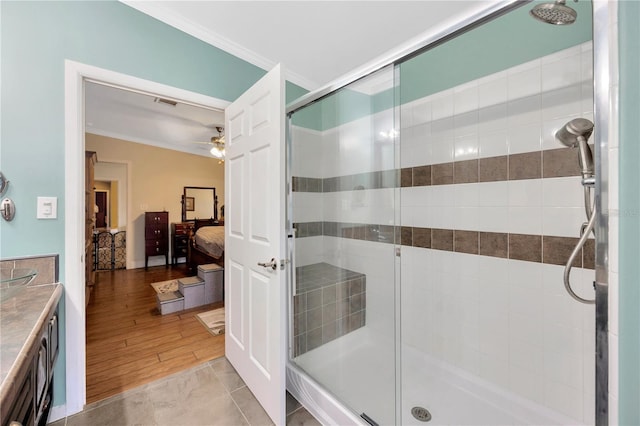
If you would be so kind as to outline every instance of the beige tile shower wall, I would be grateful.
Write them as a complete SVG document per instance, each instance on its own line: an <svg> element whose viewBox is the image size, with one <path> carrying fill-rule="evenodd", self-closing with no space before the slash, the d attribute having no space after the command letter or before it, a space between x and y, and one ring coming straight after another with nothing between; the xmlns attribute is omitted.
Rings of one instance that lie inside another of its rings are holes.
<svg viewBox="0 0 640 426"><path fill-rule="evenodd" d="M591 78L591 43L586 43L478 80L402 105L401 110L401 166L406 167L529 152L562 147L554 138L555 131L569 120L581 116L593 120L593 96Z"/></svg>
<svg viewBox="0 0 640 426"><path fill-rule="evenodd" d="M293 126L292 131L292 175L298 177L321 178L325 177L323 170L323 154L325 147L322 132ZM294 208L292 219L294 223L305 222L324 222L323 194L319 192L307 192L297 191L292 194ZM300 238L295 240L295 267L304 266L323 261L324 257L323 236L314 236L316 237Z"/></svg>
<svg viewBox="0 0 640 426"><path fill-rule="evenodd" d="M392 111L387 110L320 133L294 127L294 153L293 176L327 178L394 169L393 141L380 135L393 128ZM366 296L367 316L366 327L371 328L387 343L393 342L394 324L394 310L393 306L396 256L392 245L324 236L297 238L295 267L321 262L325 262L365 274L367 278L367 292ZM387 224L392 225L394 220L394 189L356 189L349 191L327 192L293 192L294 207L293 222L321 222L325 221ZM317 166L322 166L320 173Z"/></svg>
<svg viewBox="0 0 640 426"><path fill-rule="evenodd" d="M402 246L402 320L403 342L500 387L575 419L577 423L593 423L594 406L594 316L593 307L577 303L564 291L561 266ZM509 174L521 172L530 162L516 163L521 155L561 148L554 138L555 131L573 118L584 117L593 120L591 78L591 44L584 44L402 106L401 167L410 167L509 156ZM577 237L585 217L579 176L509 180L401 188L401 213L403 226L569 237ZM592 298L593 270L574 269L571 278L580 296Z"/></svg>
<svg viewBox="0 0 640 426"><path fill-rule="evenodd" d="M439 359L454 367L462 369L490 383L576 419L576 423L592 423L593 413L594 341L592 308L576 303L567 296L558 278L562 270L562 266L548 265L408 247L402 247L402 344L411 345L429 357ZM583 296L589 293L592 279L580 269L573 273L574 285Z"/></svg>
<svg viewBox="0 0 640 426"><path fill-rule="evenodd" d="M324 144L322 132L296 126L292 126L292 132L291 136L292 144L292 156L291 163L293 176L301 176L315 178L321 178L325 176L323 173L323 160Z"/></svg>
<svg viewBox="0 0 640 426"><path fill-rule="evenodd" d="M502 388L585 423L593 423L593 323L593 308L573 301L563 289L561 266L402 246L401 260L402 343L420 349L426 356L438 358ZM555 141L554 132L573 118L584 117L592 120L591 45L587 43L408 104L401 107L401 164L402 168L449 164L508 156L509 172L519 177L535 153L563 148ZM401 226L567 237L577 237L585 215L579 178L574 176L462 183L401 188ZM323 239L323 260L367 274L367 327L375 327L383 336L393 336L392 290L394 280L393 245L325 236L299 239L308 260L318 253L317 239ZM387 224L395 209L392 189L374 189L306 194L307 209L297 218L306 220ZM385 162L394 156L375 157L361 141L368 137L370 146L379 129L389 125L384 112L377 115L367 129L365 119L324 132L323 144L336 158L325 157L324 178L395 168ZM592 295L593 270L573 269L572 278L579 294L588 297ZM321 204L323 214L313 210ZM377 209L366 209L376 201Z"/></svg>
<svg viewBox="0 0 640 426"><path fill-rule="evenodd" d="M520 154L563 148L554 138L555 131L571 119L578 117L593 119L591 79L591 44L584 44L519 66L402 106L401 121L401 167L410 167L489 158L509 155L510 173L514 174L528 166L530 158L518 166L516 160ZM402 191L402 225L514 233L575 236L575 230L585 219L579 176L539 179L529 179L407 188Z"/></svg>
<svg viewBox="0 0 640 426"><path fill-rule="evenodd" d="M325 249L325 237L321 236L313 236L315 237L300 238L295 240L295 250L294 267L305 266L319 262L326 258Z"/></svg>
<svg viewBox="0 0 640 426"><path fill-rule="evenodd" d="M390 350L383 353L393 353L395 325L395 283L396 259L393 244L383 244L375 242L324 236L324 262L358 272L366 275L366 326L379 338L376 342ZM392 368L392 359L379 360L385 367Z"/></svg>
<svg viewBox="0 0 640 426"><path fill-rule="evenodd" d="M386 110L379 113L349 122L335 128L324 131L322 135L322 143L324 147L323 177L343 176L382 170L390 170L395 168L394 160L394 139L387 137L389 131L397 127L393 121L393 110Z"/></svg>

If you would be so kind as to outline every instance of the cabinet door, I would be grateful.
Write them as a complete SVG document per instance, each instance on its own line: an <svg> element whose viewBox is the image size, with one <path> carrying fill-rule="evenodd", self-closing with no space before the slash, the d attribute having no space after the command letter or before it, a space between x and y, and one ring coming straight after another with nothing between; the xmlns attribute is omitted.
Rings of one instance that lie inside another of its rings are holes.
<svg viewBox="0 0 640 426"><path fill-rule="evenodd" d="M168 212L146 212L145 215L145 240L163 240L168 239Z"/></svg>
<svg viewBox="0 0 640 426"><path fill-rule="evenodd" d="M185 234L181 236L177 236L175 240L175 249L176 257L185 257L187 254L188 238Z"/></svg>
<svg viewBox="0 0 640 426"><path fill-rule="evenodd" d="M145 253L148 255L157 255L164 254L167 250L167 243L162 241L156 240L150 240L145 243Z"/></svg>
<svg viewBox="0 0 640 426"><path fill-rule="evenodd" d="M17 421L24 425L28 425L33 424L35 412L34 409L34 393L33 368L31 368L27 374L22 385L19 390L10 410L10 412L7 423L8 424L12 421Z"/></svg>
<svg viewBox="0 0 640 426"><path fill-rule="evenodd" d="M151 224L145 228L145 240L162 240L167 238L167 228L156 224Z"/></svg>
<svg viewBox="0 0 640 426"><path fill-rule="evenodd" d="M49 321L49 356L50 378L51 378L53 372L53 368L57 359L58 354L59 350L59 331L58 314L57 309Z"/></svg>

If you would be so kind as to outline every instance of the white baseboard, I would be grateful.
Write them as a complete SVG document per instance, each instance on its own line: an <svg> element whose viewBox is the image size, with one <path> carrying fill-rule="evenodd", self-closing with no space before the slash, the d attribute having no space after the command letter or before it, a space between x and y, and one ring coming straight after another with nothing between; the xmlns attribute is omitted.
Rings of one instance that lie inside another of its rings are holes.
<svg viewBox="0 0 640 426"><path fill-rule="evenodd" d="M148 264L149 267L158 266L166 266L164 257L157 256L153 256L155 257L149 259ZM140 260L134 260L133 263L133 268L129 268L129 265L127 265L127 269L134 269L143 268L145 267L145 263L144 259ZM171 265L171 257L169 260L169 265Z"/></svg>
<svg viewBox="0 0 640 426"><path fill-rule="evenodd" d="M56 421L62 419L66 417L66 405L61 405L59 406L53 406L50 411L47 423L55 422Z"/></svg>

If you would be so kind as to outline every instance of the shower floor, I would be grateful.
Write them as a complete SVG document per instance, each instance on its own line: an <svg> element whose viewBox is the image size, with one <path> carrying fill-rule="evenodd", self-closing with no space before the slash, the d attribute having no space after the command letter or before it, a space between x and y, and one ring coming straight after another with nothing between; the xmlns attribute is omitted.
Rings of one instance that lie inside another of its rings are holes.
<svg viewBox="0 0 640 426"><path fill-rule="evenodd" d="M411 408L419 405L431 411L432 419L428 424L447 425L524 425L547 425L580 424L580 422L508 392L494 387L483 380L467 374L442 362L432 360L413 348L402 347L403 368L401 425L426 425L411 416ZM394 424L395 382L393 364L394 354L392 341L382 342L378 334L366 326L347 335L302 355L296 359L299 366L309 373L356 413L365 413L379 424Z"/></svg>

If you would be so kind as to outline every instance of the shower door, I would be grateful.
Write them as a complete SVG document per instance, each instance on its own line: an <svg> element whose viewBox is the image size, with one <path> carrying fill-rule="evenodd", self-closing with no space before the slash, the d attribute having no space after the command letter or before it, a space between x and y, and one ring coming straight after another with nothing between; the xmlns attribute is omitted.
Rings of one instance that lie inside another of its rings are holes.
<svg viewBox="0 0 640 426"><path fill-rule="evenodd" d="M595 416L595 313L592 305L580 305L564 290L563 268L578 239L585 212L577 148L568 148L556 140L554 133L577 118L594 121L591 2L577 2L577 22L560 28L535 21L529 13L532 6L520 1L513 9L481 21L395 61L391 66L294 110L289 119L291 194L289 208L295 269L292 292L291 360L332 396L371 424L534 424L593 424ZM594 238L590 238L573 264L572 289L584 299L594 299Z"/></svg>
<svg viewBox="0 0 640 426"><path fill-rule="evenodd" d="M396 423L396 277L397 271L396 241L399 237L396 208L399 182L396 162L397 136L394 114L394 68L390 66L351 84L291 114L290 119L290 170L292 186L289 209L292 228L293 266L291 352L293 362L358 416L380 424Z"/></svg>
<svg viewBox="0 0 640 426"><path fill-rule="evenodd" d="M593 305L580 305L564 290L563 269L586 221L577 148L568 148L556 140L555 133L575 118L593 119L592 47L590 2L571 3L578 11L578 20L571 26L557 27L533 20L529 13L533 5L525 5L399 63L400 157L402 176L401 201L401 226L413 239L402 240L401 317L402 425L419 425L429 416L434 424L590 424L594 422L595 324ZM575 263L571 278L575 289L585 299L594 299L594 239L590 239ZM419 173L429 176L416 182Z"/></svg>

